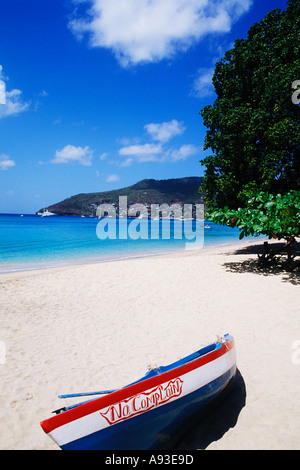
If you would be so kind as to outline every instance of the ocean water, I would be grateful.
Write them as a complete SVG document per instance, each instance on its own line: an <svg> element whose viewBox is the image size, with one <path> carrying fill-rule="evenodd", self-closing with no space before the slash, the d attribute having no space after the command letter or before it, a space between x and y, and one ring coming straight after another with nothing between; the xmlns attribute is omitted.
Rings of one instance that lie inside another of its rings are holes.
<svg viewBox="0 0 300 470"><path fill-rule="evenodd" d="M195 235L200 233L194 221L185 222L173 221L162 222L158 221L130 219L120 220L106 220L107 224L98 225L100 221L95 218L89 218L58 216L43 217L34 215L0 214L0 273L80 263L97 262L181 251L197 248L196 241L203 241ZM238 241L239 231L228 227L222 227L205 220L202 232L204 236L203 249L216 245L229 244ZM111 239L113 226L116 227L117 239ZM125 239L117 237L121 230ZM157 239L150 238L156 232Z"/></svg>

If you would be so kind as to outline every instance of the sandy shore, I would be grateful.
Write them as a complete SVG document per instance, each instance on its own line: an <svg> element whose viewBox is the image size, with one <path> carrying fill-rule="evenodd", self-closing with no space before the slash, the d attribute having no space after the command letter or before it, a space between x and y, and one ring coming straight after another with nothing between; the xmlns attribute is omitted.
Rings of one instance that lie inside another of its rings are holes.
<svg viewBox="0 0 300 470"><path fill-rule="evenodd" d="M230 332L236 339L239 375L236 387L221 406L193 429L181 444L181 449L300 449L300 356L294 348L300 339L300 279L285 273L263 275L252 271L246 261L256 258L251 245L243 251L239 245L193 252L97 264L0 275L0 341L4 342L6 349L5 361L0 366L0 449L57 449L56 445L44 434L39 425L40 421L50 416L51 411L67 403L57 398L57 394L89 391L121 387L145 374L148 365L167 364L215 340L216 336Z"/></svg>

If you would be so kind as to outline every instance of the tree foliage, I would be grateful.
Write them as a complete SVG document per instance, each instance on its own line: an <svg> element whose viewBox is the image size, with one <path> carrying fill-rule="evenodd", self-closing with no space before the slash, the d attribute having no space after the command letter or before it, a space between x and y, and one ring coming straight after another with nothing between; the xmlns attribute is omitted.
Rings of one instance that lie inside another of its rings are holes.
<svg viewBox="0 0 300 470"><path fill-rule="evenodd" d="M286 242L285 246L280 246L274 250L270 251L267 243L264 244L265 248L264 254L259 257L259 260L264 267L275 260L276 255L287 250L288 258L285 266L290 270L300 267L300 261L295 261L296 254L291 252L296 242L296 237L300 237L300 191L291 190L287 194L283 195L279 194L275 195L260 191L249 192L245 194L246 198L246 207L235 210L229 209L227 205L223 209L219 209L208 214L208 218L212 221L218 224L236 227L240 230L240 240L245 236L262 235L266 236L270 239L285 240Z"/></svg>
<svg viewBox="0 0 300 470"><path fill-rule="evenodd" d="M244 196L248 191L257 189L274 194L285 193L292 189L300 190L300 107L292 102L292 83L300 78L300 0L289 0L287 9L283 11L276 9L268 13L260 22L256 23L250 28L247 38L236 40L232 50L227 51L223 59L216 64L213 80L217 98L213 104L202 109L201 114L207 130L204 149L211 149L213 154L200 161L206 168L204 180L201 190L205 190L207 207L212 208L228 206L236 209L244 203Z"/></svg>
<svg viewBox="0 0 300 470"><path fill-rule="evenodd" d="M300 235L300 191L292 190L284 195L279 194L275 195L260 191L250 192L246 193L247 199L245 208L238 208L237 210L229 209L227 205L223 209L219 209L209 214L209 219L218 224L236 227L240 230L240 240L245 236L254 235L266 235L269 239L274 238L279 240L284 239L289 242L293 242L295 238Z"/></svg>

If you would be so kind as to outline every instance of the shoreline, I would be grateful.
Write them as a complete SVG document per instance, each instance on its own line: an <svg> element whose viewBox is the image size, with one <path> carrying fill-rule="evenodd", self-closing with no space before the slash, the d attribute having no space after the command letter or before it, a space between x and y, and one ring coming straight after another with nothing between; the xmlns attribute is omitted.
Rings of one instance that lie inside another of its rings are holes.
<svg viewBox="0 0 300 470"><path fill-rule="evenodd" d="M300 339L299 313L300 309L299 278L291 278L285 273L257 273L248 268L247 261L257 257L253 248L259 239L248 243L243 242L211 249L124 260L4 274L0 278L0 302L2 306L0 321L0 339L6 346L5 364L0 364L0 418L4 432L0 437L0 449L13 449L54 450L59 448L41 431L39 422L51 416L53 410L73 403L58 399L56 395L104 389L119 388L144 376L148 366L166 365L199 349L215 340L217 335L232 334L236 342L238 375L237 386L225 402L187 433L179 448L183 450L201 449L298 449L300 445L300 410L299 405L300 367L294 347Z"/></svg>
<svg viewBox="0 0 300 470"><path fill-rule="evenodd" d="M162 235L162 239L150 238L144 240L142 236L136 243L123 244L118 237L115 243L109 241L102 246L97 242L87 243L87 236L90 236L90 219L83 223L81 217L75 217L77 221L75 225L62 225L64 235L62 246L59 246L59 237L46 237L43 243L37 244L37 249L32 252L30 247L18 245L15 240L18 235L15 231L20 229L19 224L13 226L12 243L7 239L9 249L7 253L3 251L0 263L0 275L4 273L45 269L66 266L114 261L121 259L138 258L148 256L159 256L168 253L184 252L187 245L199 245L204 241L203 249L212 248L221 244L229 244L239 242L238 235L231 234L229 228L222 228L219 235L219 228L207 231L206 227L193 239L185 238L185 234L181 233L181 237L170 236L169 240ZM68 243L64 243L64 236L68 237L70 232L76 227L78 222L83 232L79 231L79 238L83 240L82 247L77 238L71 236ZM48 233L48 224L51 228L51 232L55 231L52 223L54 218L50 217L42 224L37 223L37 230L42 230L41 237L44 229ZM92 220L93 236L94 232L94 220ZM61 229L61 224L58 224L57 230ZM32 244L38 241L34 238ZM41 217L35 216L38 220ZM16 220L20 220L18 215ZM56 226L58 222L54 220Z"/></svg>
<svg viewBox="0 0 300 470"><path fill-rule="evenodd" d="M167 251L151 252L145 252L141 253L131 252L130 254L121 256L117 255L105 258L86 257L62 259L35 263L30 262L26 263L18 263L12 264L12 263L0 265L0 280L3 275L16 273L37 271L51 269L57 269L67 267L98 264L111 262L124 261L132 259L139 259L173 255L174 254L184 254L190 252L203 252L209 250L215 250L222 247L227 247L229 248L235 245L239 246L251 244L252 245L267 240L265 237L257 238L249 240L233 240L229 242L221 243L214 243L204 246L200 249L176 249Z"/></svg>

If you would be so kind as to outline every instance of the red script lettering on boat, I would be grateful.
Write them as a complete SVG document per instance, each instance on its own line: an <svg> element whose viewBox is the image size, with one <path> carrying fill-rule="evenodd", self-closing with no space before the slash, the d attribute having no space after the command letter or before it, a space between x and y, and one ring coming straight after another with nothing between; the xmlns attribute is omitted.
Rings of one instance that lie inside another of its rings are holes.
<svg viewBox="0 0 300 470"><path fill-rule="evenodd" d="M173 398L181 395L183 382L180 378L171 381L166 384L160 385L148 392L144 392L140 394L131 397L125 400L110 406L104 412L100 412L101 416L105 418L110 425L112 425L121 421L132 417L138 414L151 410L151 409L167 402Z"/></svg>

